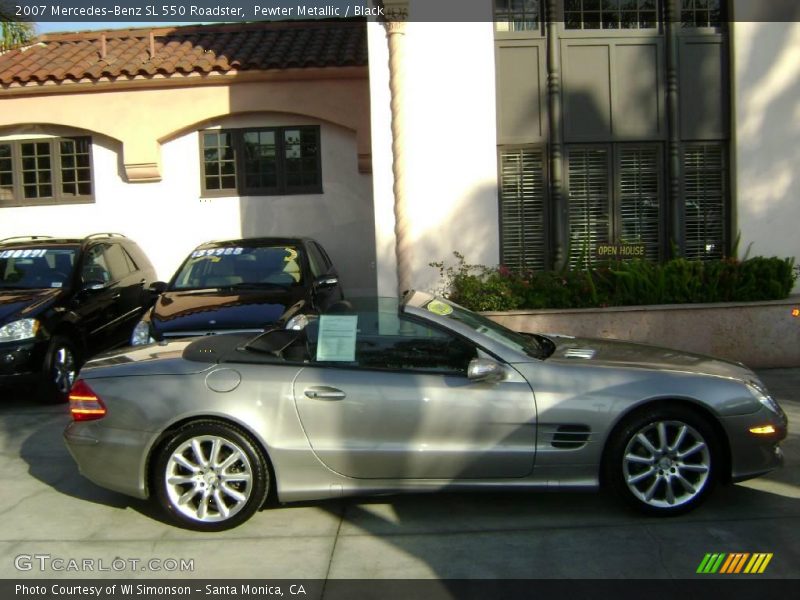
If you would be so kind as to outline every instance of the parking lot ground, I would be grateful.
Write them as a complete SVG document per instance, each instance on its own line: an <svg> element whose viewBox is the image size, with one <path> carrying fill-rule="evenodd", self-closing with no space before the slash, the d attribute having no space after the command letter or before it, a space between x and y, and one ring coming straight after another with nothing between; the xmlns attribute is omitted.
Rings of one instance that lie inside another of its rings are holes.
<svg viewBox="0 0 800 600"><path fill-rule="evenodd" d="M759 479L717 489L707 503L689 515L667 519L645 518L622 507L604 494L530 493L441 494L352 499L282 506L264 510L238 529L213 535L187 531L164 523L150 504L98 488L80 476L63 443L61 433L68 420L66 406L39 406L20 398L5 398L0 406L0 501L0 578L160 578L357 579L542 578L693 578L705 553L768 552L774 555L762 577L800 578L800 369L764 370L759 374L790 416L790 434L784 443L785 467ZM71 559L83 566L78 570L65 569ZM180 560L191 561L192 570L180 570Z"/></svg>

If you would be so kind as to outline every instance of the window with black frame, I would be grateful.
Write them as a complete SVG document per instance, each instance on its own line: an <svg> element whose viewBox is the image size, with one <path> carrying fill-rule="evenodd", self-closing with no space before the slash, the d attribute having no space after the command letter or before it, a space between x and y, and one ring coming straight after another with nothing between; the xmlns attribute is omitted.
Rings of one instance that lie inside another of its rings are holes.
<svg viewBox="0 0 800 600"><path fill-rule="evenodd" d="M93 202L92 148L91 137L53 138L45 137L7 141L0 141L0 206L31 206L48 204Z"/></svg>
<svg viewBox="0 0 800 600"><path fill-rule="evenodd" d="M540 31L542 27L543 15L543 0L494 0L494 11L495 31L500 32Z"/></svg>
<svg viewBox="0 0 800 600"><path fill-rule="evenodd" d="M204 196L270 195L315 194L322 193L322 180L320 138L320 128L316 126L298 126L239 129L209 130L200 132L202 172L202 192Z"/></svg>
<svg viewBox="0 0 800 600"><path fill-rule="evenodd" d="M564 0L564 21L566 29L597 30L614 30L653 29L658 28L660 4L659 0Z"/></svg>

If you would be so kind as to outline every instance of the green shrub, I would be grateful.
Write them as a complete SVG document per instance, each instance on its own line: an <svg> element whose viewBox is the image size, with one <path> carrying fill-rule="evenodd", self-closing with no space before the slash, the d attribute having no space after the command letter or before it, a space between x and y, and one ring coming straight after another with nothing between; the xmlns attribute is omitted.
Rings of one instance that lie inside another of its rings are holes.
<svg viewBox="0 0 800 600"><path fill-rule="evenodd" d="M661 264L643 260L607 262L585 270L541 271L514 271L502 266L496 268L467 264L462 254L454 252L456 263L450 266L441 261L429 264L439 270L441 285L437 291L452 300L474 310L499 311L520 309L571 308L658 304L774 300L788 297L798 276L793 259L755 257L741 261L730 258L705 262L676 258Z"/></svg>

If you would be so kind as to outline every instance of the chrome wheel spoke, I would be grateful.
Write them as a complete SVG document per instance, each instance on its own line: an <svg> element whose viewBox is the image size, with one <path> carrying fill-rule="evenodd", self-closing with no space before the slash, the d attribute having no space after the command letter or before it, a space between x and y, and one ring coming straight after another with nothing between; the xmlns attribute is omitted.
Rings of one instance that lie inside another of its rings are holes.
<svg viewBox="0 0 800 600"><path fill-rule="evenodd" d="M659 444L658 450L662 452L666 451L668 448L667 438L666 425L664 422L660 422L657 424L657 428Z"/></svg>
<svg viewBox="0 0 800 600"><path fill-rule="evenodd" d="M655 494L656 489L661 480L661 477L656 477L654 481L644 493L644 498L648 501L652 500Z"/></svg>
<svg viewBox="0 0 800 600"><path fill-rule="evenodd" d="M220 491L221 491L238 502L244 502L247 500L247 496L232 488L227 485L227 483L223 483L220 487Z"/></svg>
<svg viewBox="0 0 800 600"><path fill-rule="evenodd" d="M228 469L235 463L242 458L242 454L237 450L225 459L219 466L220 471L224 473Z"/></svg>
<svg viewBox="0 0 800 600"><path fill-rule="evenodd" d="M677 457L682 460L683 459L694 454L699 451L706 449L706 444L702 441L698 441L692 446L687 450L677 453Z"/></svg>
<svg viewBox="0 0 800 600"><path fill-rule="evenodd" d="M679 430L676 436L674 443L667 449L671 451L676 451L680 447L684 440L686 436L688 429L686 425L682 425Z"/></svg>
<svg viewBox="0 0 800 600"><path fill-rule="evenodd" d="M182 476L176 475L168 478L167 483L170 485L185 485L189 484L194 485L194 478L189 476Z"/></svg>
<svg viewBox="0 0 800 600"><path fill-rule="evenodd" d="M203 520L208 516L209 512L209 500L211 495L208 491L204 491L197 510L197 517L202 520Z"/></svg>
<svg viewBox="0 0 800 600"><path fill-rule="evenodd" d="M230 510L223 500L220 490L215 490L213 493L214 500L220 515L224 518L230 517Z"/></svg>
<svg viewBox="0 0 800 600"><path fill-rule="evenodd" d="M221 441L217 438L212 442L212 446L209 459L209 465L214 468L219 468L219 457L221 446Z"/></svg>
<svg viewBox="0 0 800 600"><path fill-rule="evenodd" d="M692 495L696 493L696 488L680 473L675 476L675 480L679 481L683 487L685 491Z"/></svg>
<svg viewBox="0 0 800 600"><path fill-rule="evenodd" d="M202 467L209 465L204 455L203 450L199 441L195 439L191 442L191 447L195 457L196 463Z"/></svg>
<svg viewBox="0 0 800 600"><path fill-rule="evenodd" d="M652 455L657 455L658 451L652 444L648 438L642 433L640 433L636 436L636 440Z"/></svg>
<svg viewBox="0 0 800 600"><path fill-rule="evenodd" d="M180 454L176 454L172 456L172 461L189 470L194 473L200 472L200 467L197 465L192 463L186 458Z"/></svg>
<svg viewBox="0 0 800 600"><path fill-rule="evenodd" d="M674 505L676 501L675 494L673 488L673 479L670 477L666 478L665 477L666 496L666 500L669 505Z"/></svg>
<svg viewBox="0 0 800 600"><path fill-rule="evenodd" d="M709 467L704 464L686 464L682 463L678 465L678 470L681 472L706 473L709 471Z"/></svg>
<svg viewBox="0 0 800 600"><path fill-rule="evenodd" d="M628 484L631 485L636 484L656 474L656 469L652 467L646 471L635 475L629 476L627 479Z"/></svg>
<svg viewBox="0 0 800 600"><path fill-rule="evenodd" d="M178 504L182 506L187 504L191 500L200 492L199 488L195 487L181 495L178 500Z"/></svg>
<svg viewBox="0 0 800 600"><path fill-rule="evenodd" d="M649 457L644 457L631 453L625 454L625 460L630 463L636 463L640 464L651 465L655 463L655 459L652 455Z"/></svg>
<svg viewBox="0 0 800 600"><path fill-rule="evenodd" d="M227 483L230 482L248 482L252 479L249 473L241 472L243 473L224 473L220 475L220 480Z"/></svg>

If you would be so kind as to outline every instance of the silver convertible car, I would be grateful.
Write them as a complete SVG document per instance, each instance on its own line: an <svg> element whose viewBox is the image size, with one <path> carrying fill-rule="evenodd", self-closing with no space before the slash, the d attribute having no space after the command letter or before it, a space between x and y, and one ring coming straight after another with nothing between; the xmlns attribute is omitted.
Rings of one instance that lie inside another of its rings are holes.
<svg viewBox="0 0 800 600"><path fill-rule="evenodd" d="M69 396L73 420L65 431L66 442L83 475L102 487L140 498L154 497L177 524L197 530L223 530L244 522L268 501L287 502L352 495L434 490L541 489L594 489L603 484L649 514L674 515L695 507L718 482L739 481L764 474L783 462L779 443L787 434L787 418L754 373L741 365L655 347L614 341L516 333L448 301L413 291L400 299L375 299L341 302L292 330L276 329L260 334L219 335L127 349L95 359L86 365Z"/></svg>

